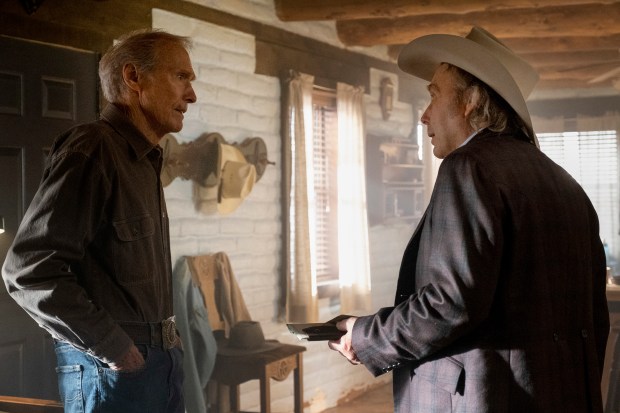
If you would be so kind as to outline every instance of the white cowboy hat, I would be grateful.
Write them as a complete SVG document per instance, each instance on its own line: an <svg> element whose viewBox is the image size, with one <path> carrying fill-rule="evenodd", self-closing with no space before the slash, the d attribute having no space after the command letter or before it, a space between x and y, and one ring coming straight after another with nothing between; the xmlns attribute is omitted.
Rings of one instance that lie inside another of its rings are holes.
<svg viewBox="0 0 620 413"><path fill-rule="evenodd" d="M464 37L442 34L432 34L415 39L403 48L398 58L398 65L403 71L430 82L437 67L442 63L449 63L462 69L484 82L502 97L511 106L526 125L528 135L534 144L538 147L538 141L532 127L531 119L525 101L530 94L538 80L539 76L533 68L490 33L479 27L473 27L469 34Z"/></svg>

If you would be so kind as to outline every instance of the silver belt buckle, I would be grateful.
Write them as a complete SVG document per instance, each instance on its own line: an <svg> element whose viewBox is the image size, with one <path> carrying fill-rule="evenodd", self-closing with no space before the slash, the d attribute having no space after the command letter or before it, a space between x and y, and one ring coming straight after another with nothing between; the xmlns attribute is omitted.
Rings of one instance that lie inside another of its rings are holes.
<svg viewBox="0 0 620 413"><path fill-rule="evenodd" d="M162 337L163 345L164 349L168 350L172 348L176 347L179 340L177 333L175 319L175 315L169 318L162 321Z"/></svg>

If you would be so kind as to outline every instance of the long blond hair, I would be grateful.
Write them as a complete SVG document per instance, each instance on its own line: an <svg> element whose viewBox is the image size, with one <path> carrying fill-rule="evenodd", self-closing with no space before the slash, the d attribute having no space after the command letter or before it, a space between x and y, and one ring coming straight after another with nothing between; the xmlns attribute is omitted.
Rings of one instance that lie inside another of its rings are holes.
<svg viewBox="0 0 620 413"><path fill-rule="evenodd" d="M474 103L474 108L471 112L468 118L469 123L473 130L477 130L484 127L496 132L502 132L510 128L516 127L520 129L523 124L520 118L508 103L489 86L471 74L451 64L443 63L447 66L447 70L454 74L457 99L459 104L465 104L470 101Z"/></svg>

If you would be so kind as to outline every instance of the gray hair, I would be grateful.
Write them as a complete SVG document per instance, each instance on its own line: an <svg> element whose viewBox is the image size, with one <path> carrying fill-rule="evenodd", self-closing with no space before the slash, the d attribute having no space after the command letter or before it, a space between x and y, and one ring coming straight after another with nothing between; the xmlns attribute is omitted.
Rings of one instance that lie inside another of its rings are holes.
<svg viewBox="0 0 620 413"><path fill-rule="evenodd" d="M133 64L139 72L146 73L153 71L159 63L157 51L162 44L175 43L187 50L191 49L191 40L187 37L174 35L160 30L144 29L131 32L123 36L104 54L99 63L99 75L104 96L108 102L117 103L123 103L123 98L126 87L123 78L123 67L127 64Z"/></svg>
<svg viewBox="0 0 620 413"><path fill-rule="evenodd" d="M464 104L471 100L474 102L475 106L468 119L470 126L475 130L485 127L495 132L502 132L515 126L520 128L523 122L509 104L490 87L479 79L467 72L453 65L446 63L448 70L455 74L456 91L458 103Z"/></svg>

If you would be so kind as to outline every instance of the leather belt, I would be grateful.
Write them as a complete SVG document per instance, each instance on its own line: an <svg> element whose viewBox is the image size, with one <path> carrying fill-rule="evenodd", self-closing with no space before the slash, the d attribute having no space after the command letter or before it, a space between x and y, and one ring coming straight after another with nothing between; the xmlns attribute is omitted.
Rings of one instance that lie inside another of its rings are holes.
<svg viewBox="0 0 620 413"><path fill-rule="evenodd" d="M134 342L134 344L153 346L168 350L177 346L180 344L179 334L176 328L175 317L173 316L160 322L117 322L121 327L129 336Z"/></svg>

